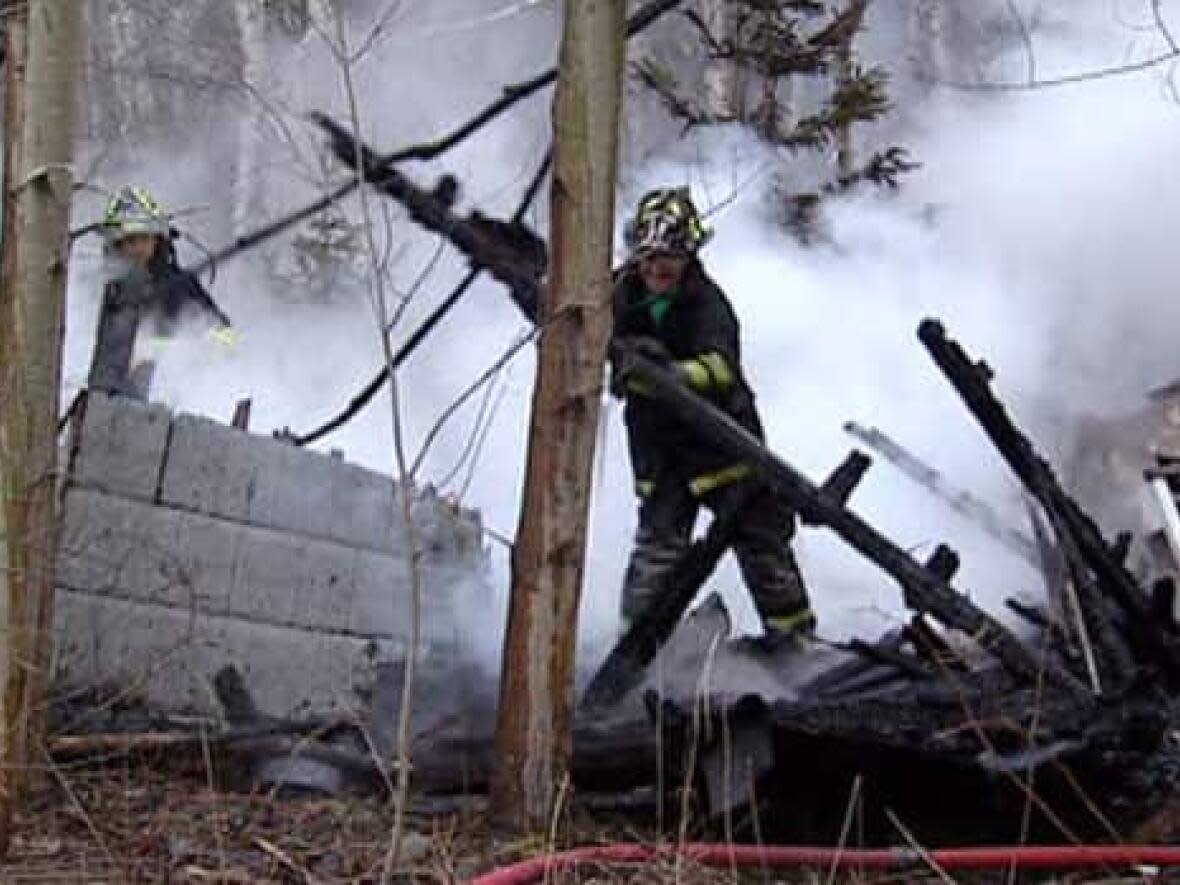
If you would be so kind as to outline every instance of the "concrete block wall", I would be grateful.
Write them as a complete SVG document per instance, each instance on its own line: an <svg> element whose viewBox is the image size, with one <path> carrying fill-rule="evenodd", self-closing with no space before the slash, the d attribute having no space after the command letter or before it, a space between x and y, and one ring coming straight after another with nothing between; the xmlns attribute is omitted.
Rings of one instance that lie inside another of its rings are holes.
<svg viewBox="0 0 1180 885"><path fill-rule="evenodd" d="M262 710L280 716L361 709L377 668L403 658L409 629L410 601L406 536L397 489L389 477L270 438L251 435L200 417L170 414L167 408L91 393L72 426L58 561L55 676L64 686L115 685L159 708L213 710L212 677L224 664L236 665ZM441 682L463 662L455 626L457 608L486 602L491 593L478 518L458 511L427 490L414 501L412 513L423 540L422 663L425 683Z"/></svg>

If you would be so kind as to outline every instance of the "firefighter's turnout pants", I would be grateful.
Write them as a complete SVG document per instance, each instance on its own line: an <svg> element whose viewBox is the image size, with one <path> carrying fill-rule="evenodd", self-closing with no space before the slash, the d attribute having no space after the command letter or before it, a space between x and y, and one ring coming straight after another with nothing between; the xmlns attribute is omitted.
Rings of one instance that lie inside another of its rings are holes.
<svg viewBox="0 0 1180 885"><path fill-rule="evenodd" d="M789 631L812 619L806 590L790 542L795 527L795 515L766 488L750 489L750 478L696 495L683 479L667 477L652 484L641 502L635 544L625 577L621 605L624 628L646 608L660 591L662 579L691 542L695 521L702 505L716 514L737 507L741 510L733 547L740 570L764 626Z"/></svg>

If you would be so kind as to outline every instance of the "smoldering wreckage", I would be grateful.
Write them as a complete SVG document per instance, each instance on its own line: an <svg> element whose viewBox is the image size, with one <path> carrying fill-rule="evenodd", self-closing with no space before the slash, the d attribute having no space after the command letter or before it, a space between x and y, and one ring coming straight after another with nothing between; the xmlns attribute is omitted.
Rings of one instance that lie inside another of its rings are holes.
<svg viewBox="0 0 1180 885"><path fill-rule="evenodd" d="M872 459L853 449L825 480L816 484L655 361L632 354L650 394L713 445L753 465L760 481L812 527L832 531L894 580L912 616L905 626L878 638L767 649L750 638L731 638L728 614L716 596L684 615L732 542L742 509L722 512L664 574L658 603L636 619L582 689L575 732L574 788L589 801L621 811L657 805L688 784L700 818L756 831L761 838L831 842L840 836L852 794L859 796L861 838L868 844L894 844L899 819L920 842L1117 841L1128 834L1171 835L1171 804L1180 774L1180 635L1175 618L1175 579L1180 527L1173 494L1180 490L1178 463L1161 452L1141 479L1158 499L1165 531L1148 538L1106 537L1013 420L993 389L991 369L958 344L937 320L926 320L917 331L918 340L1026 491L1032 534L1013 527L878 432L850 426L851 432L1041 569L1047 590L1043 603L1007 601L1024 630L1015 631L976 604L956 579L960 558L945 544L921 562L856 513L850 502ZM230 666L212 679L222 717L195 727L176 710L88 709L75 698L59 705L55 754L74 758L129 747L144 752L211 748L230 764L222 770L231 786L253 790L259 783L296 792L384 791L389 783L367 741L386 749L393 741L398 703L396 667L373 680L366 716L275 718L260 710L258 685ZM481 272L503 284L525 317L535 323L544 313L545 245L521 221L549 163L543 164L515 216L506 221L456 211L457 182L449 177L423 188L398 169L395 160L355 141L349 129L322 115L316 118L337 158L373 190L398 203L414 222L448 240L472 264L469 276L394 359L403 362ZM432 700L429 679L415 717L414 783L418 793L439 802L484 788L491 766L491 682L460 711ZM275 435L297 447L328 433L362 407L384 380L384 369L342 416L312 433Z"/></svg>
<svg viewBox="0 0 1180 885"><path fill-rule="evenodd" d="M913 616L908 625L873 642L767 651L748 639L729 640L728 616L717 598L681 619L728 547L741 510L720 515L666 574L660 603L633 624L584 688L576 737L575 782L580 789L618 794L619 804L647 795L661 765L666 783L696 782L711 816L766 802L793 812L776 816L793 835L827 836L842 813L853 778L863 779L869 832L888 841L893 829L880 814L892 808L924 836L1014 838L1022 822L1021 808L1031 802L1033 831L1048 836L1105 837L1146 820L1164 805L1180 772L1174 717L1180 667L1172 575L1138 576L1128 568L1129 538L1108 542L1012 421L991 388L991 374L931 319L919 328L919 339L1037 505L1035 540L1001 525L978 503L972 511L1042 562L1051 594L1042 607L1010 600L1012 610L1029 624L1033 635L1021 639L954 584L959 557L945 545L921 563L851 510L847 503L871 462L855 450L818 486L653 361L642 367L653 394L716 445L756 465L760 477L811 525L832 530L896 581ZM240 674L227 668L214 681L229 726L210 740L254 772L304 789L381 788L384 781L347 720L271 721L259 713ZM535 322L541 302L544 247L522 224L454 213L454 181L424 190L366 148L364 177L370 186L402 204L416 222L447 237L479 269L505 284L525 316ZM478 789L488 776L489 735L449 734L444 726L415 751L416 783L426 793ZM161 731L149 716L141 745L179 747L200 737ZM356 146L347 130L320 117L339 159L354 162ZM73 733L56 744L62 754L108 747L101 734ZM726 691L701 697L698 678L706 664ZM378 734L392 732L391 698L377 698L385 714L372 721ZM948 818L941 809L952 784L961 814ZM1163 462L1151 478L1168 486L1177 472ZM664 656L660 683L646 676L656 655ZM899 453L864 431L863 438L897 460ZM109 731L115 722L90 719L90 730ZM1038 770L1036 793L1025 784L1031 770Z"/></svg>

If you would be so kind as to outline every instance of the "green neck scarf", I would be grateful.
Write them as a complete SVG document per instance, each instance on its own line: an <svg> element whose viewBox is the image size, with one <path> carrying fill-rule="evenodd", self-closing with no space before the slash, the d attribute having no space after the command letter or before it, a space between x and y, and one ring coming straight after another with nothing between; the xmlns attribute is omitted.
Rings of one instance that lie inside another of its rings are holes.
<svg viewBox="0 0 1180 885"><path fill-rule="evenodd" d="M674 292L669 292L661 295L650 294L640 303L647 308L652 319L656 326L661 326L672 305L673 299L676 297Z"/></svg>

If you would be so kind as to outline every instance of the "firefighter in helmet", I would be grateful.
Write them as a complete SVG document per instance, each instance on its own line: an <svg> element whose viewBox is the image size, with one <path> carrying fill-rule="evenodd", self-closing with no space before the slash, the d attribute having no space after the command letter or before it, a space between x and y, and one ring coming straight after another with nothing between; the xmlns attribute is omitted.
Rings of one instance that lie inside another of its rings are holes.
<svg viewBox="0 0 1180 885"><path fill-rule="evenodd" d="M228 316L220 309L195 275L180 269L173 241L176 235L169 216L144 188L128 186L119 190L108 203L99 230L105 240L105 253L113 272L104 289L93 358L88 379L89 388L145 399L154 362L146 352L175 335L181 325L192 319L203 318L212 326L211 333L223 344L233 344L233 333Z"/></svg>
<svg viewBox="0 0 1180 885"><path fill-rule="evenodd" d="M756 483L751 465L733 459L701 439L693 430L646 395L628 354L638 353L674 369L688 386L720 408L761 440L763 429L741 365L738 321L728 298L706 272L697 254L711 235L685 188L655 190L643 196L625 234L630 257L616 276L614 296L614 357L611 390L626 400L624 416L637 492L640 498L637 535L624 582L621 609L624 629L649 605L664 574L687 548L701 505L717 513L739 505L743 516L732 548L770 643L814 632L816 622L790 543L796 517L769 489Z"/></svg>

